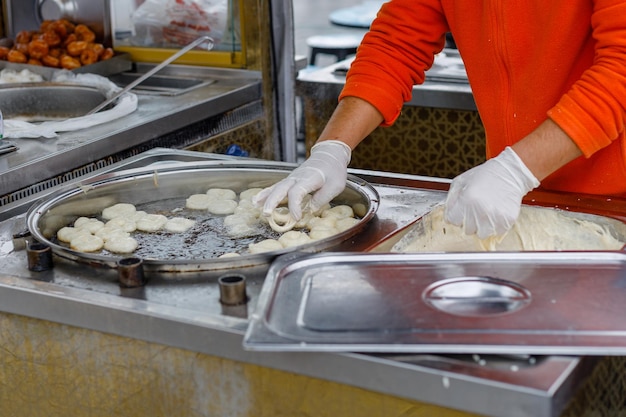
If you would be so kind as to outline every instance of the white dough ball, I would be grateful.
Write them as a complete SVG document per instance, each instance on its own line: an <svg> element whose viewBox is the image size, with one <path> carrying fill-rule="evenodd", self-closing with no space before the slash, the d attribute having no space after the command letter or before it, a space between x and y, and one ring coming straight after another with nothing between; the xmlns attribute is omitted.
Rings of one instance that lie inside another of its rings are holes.
<svg viewBox="0 0 626 417"><path fill-rule="evenodd" d="M234 212L238 205L237 201L231 200L212 200L208 205L207 209L210 213L218 215L225 215L234 213Z"/></svg>
<svg viewBox="0 0 626 417"><path fill-rule="evenodd" d="M224 188L212 188L207 190L206 194L212 199L217 200L237 200L237 194L233 190Z"/></svg>
<svg viewBox="0 0 626 417"><path fill-rule="evenodd" d="M84 234L91 234L86 230L69 226L67 226L62 228L57 231L57 239L61 241L66 243L70 243L72 239L81 233Z"/></svg>
<svg viewBox="0 0 626 417"><path fill-rule="evenodd" d="M167 221L168 220L166 216L158 214L148 214L136 221L137 230L145 232L155 232L163 228Z"/></svg>
<svg viewBox="0 0 626 417"><path fill-rule="evenodd" d="M312 228L309 233L309 237L313 240L318 240L327 238L336 235L338 232L338 230L334 228Z"/></svg>
<svg viewBox="0 0 626 417"><path fill-rule="evenodd" d="M253 243L249 244L249 252L253 254L268 252L283 249L282 244L278 241L274 239L267 239L257 243Z"/></svg>
<svg viewBox="0 0 626 417"><path fill-rule="evenodd" d="M105 208L102 212L102 216L105 220L109 220L118 217L131 217L136 212L136 208L133 204L127 203L119 203L112 206Z"/></svg>
<svg viewBox="0 0 626 417"><path fill-rule="evenodd" d="M70 247L75 250L81 252L96 252L101 250L104 245L104 241L100 238L94 235L84 233L76 235L70 242Z"/></svg>
<svg viewBox="0 0 626 417"><path fill-rule="evenodd" d="M186 207L193 210L205 210L208 208L209 204L212 200L211 197L206 194L196 194L189 196L186 200Z"/></svg>
<svg viewBox="0 0 626 417"><path fill-rule="evenodd" d="M336 223L336 226L339 232L342 232L349 229L358 224L360 220L355 218L347 217L342 219L338 219Z"/></svg>
<svg viewBox="0 0 626 417"><path fill-rule="evenodd" d="M135 251L138 247L138 243L133 237L128 236L126 237L118 237L107 240L104 244L104 249L114 253L131 253Z"/></svg>
<svg viewBox="0 0 626 417"><path fill-rule="evenodd" d="M126 237L130 237L130 233L122 229L116 228L111 228L106 226L95 233L95 236L99 237L106 242L111 239Z"/></svg>
<svg viewBox="0 0 626 417"><path fill-rule="evenodd" d="M134 232L136 229L136 221L131 218L121 217L117 217L106 222L105 227L112 229L118 229L122 230L126 232Z"/></svg>
<svg viewBox="0 0 626 417"><path fill-rule="evenodd" d="M181 233L185 232L191 228L196 224L194 220L181 217L175 217L170 219L165 223L164 228L166 230L173 233Z"/></svg>
<svg viewBox="0 0 626 417"><path fill-rule="evenodd" d="M350 217L354 217L354 212L351 206L345 205L338 205L327 209L322 212L321 217L325 218L328 217L334 217L340 219Z"/></svg>
<svg viewBox="0 0 626 417"><path fill-rule="evenodd" d="M311 242L311 239L306 233L298 231L293 231L293 230L285 233L278 238L278 240L284 248L297 246L305 244Z"/></svg>
<svg viewBox="0 0 626 417"><path fill-rule="evenodd" d="M92 234L104 226L103 222L99 220L94 218L80 217L74 222L74 227L80 229L85 230Z"/></svg>
<svg viewBox="0 0 626 417"><path fill-rule="evenodd" d="M247 200L251 201L253 197L261 191L264 189L262 188L250 188L241 192L239 196L240 202L246 200Z"/></svg>

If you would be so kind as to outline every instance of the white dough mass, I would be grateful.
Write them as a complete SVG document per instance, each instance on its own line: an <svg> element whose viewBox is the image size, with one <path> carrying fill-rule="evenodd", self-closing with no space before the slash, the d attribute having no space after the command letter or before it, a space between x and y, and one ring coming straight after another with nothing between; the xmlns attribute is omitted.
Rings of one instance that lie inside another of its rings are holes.
<svg viewBox="0 0 626 417"><path fill-rule="evenodd" d="M164 229L172 233L181 233L185 232L191 228L195 225L195 221L193 220L181 217L175 217L168 220L167 221L164 226Z"/></svg>
<svg viewBox="0 0 626 417"><path fill-rule="evenodd" d="M444 219L444 206L438 206L420 220L421 224L414 228L392 247L391 252L465 252L488 251L553 251L576 250L619 250L624 244L612 236L606 227L591 221L578 219L555 209L523 206L519 216L513 228L502 237L481 240L475 235L466 235L460 227L449 224Z"/></svg>

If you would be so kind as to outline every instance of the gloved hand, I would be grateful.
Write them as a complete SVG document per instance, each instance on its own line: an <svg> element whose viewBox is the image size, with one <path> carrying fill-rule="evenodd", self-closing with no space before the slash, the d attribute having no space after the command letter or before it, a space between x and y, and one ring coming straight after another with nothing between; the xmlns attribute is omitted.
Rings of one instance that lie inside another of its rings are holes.
<svg viewBox="0 0 626 417"><path fill-rule="evenodd" d="M463 173L453 179L445 205L445 220L453 224L463 227L466 234L477 234L481 240L494 235L502 235L512 227L519 215L522 199L527 193L539 185L539 182L511 147L507 147L502 153L486 162Z"/></svg>
<svg viewBox="0 0 626 417"><path fill-rule="evenodd" d="M310 201L309 206L312 212L317 211L345 189L347 177L347 169L351 156L351 148L343 142L336 140L327 140L318 143L311 148L311 153L308 159L292 172L288 177L258 193L253 199L253 203L258 206L263 205L263 214L269 216L285 197L288 197L288 204L291 217L296 221L302 218L302 200L308 194L314 192Z"/></svg>

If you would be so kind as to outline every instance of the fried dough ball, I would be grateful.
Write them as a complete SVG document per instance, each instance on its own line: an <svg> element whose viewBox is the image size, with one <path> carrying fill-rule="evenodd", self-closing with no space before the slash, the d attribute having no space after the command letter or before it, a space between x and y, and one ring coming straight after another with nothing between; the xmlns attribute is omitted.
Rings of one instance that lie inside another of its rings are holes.
<svg viewBox="0 0 626 417"><path fill-rule="evenodd" d="M25 55L28 54L28 43L16 43L12 49L16 50L19 52L20 52Z"/></svg>
<svg viewBox="0 0 626 417"><path fill-rule="evenodd" d="M0 46L0 59L6 60L9 52L10 52L10 48Z"/></svg>
<svg viewBox="0 0 626 417"><path fill-rule="evenodd" d="M78 41L78 37L74 34L70 34L64 39L63 43L63 47L67 47L68 44Z"/></svg>
<svg viewBox="0 0 626 417"><path fill-rule="evenodd" d="M27 62L28 65L43 66L43 64L41 60L33 58L29 58Z"/></svg>
<svg viewBox="0 0 626 417"><path fill-rule="evenodd" d="M60 63L60 59L54 56L50 55L45 55L47 56L42 57L41 61L43 65L48 67L59 68L61 64Z"/></svg>
<svg viewBox="0 0 626 417"><path fill-rule="evenodd" d="M60 62L61 67L68 70L72 70L81 67L81 64L79 60L73 57L68 55L65 55L61 57Z"/></svg>
<svg viewBox="0 0 626 417"><path fill-rule="evenodd" d="M39 34L39 39L45 42L50 47L55 47L61 45L61 38L58 33L52 30L48 30L40 35Z"/></svg>
<svg viewBox="0 0 626 417"><path fill-rule="evenodd" d="M16 43L28 44L31 41L32 37L32 32L30 31L24 30L17 33L15 40Z"/></svg>
<svg viewBox="0 0 626 417"><path fill-rule="evenodd" d="M93 50L96 54L99 59L103 53L105 49L103 45L100 43L88 43L87 48L88 49Z"/></svg>
<svg viewBox="0 0 626 417"><path fill-rule="evenodd" d="M101 60L107 60L113 57L114 56L114 52L112 48L105 48L100 57Z"/></svg>
<svg viewBox="0 0 626 417"><path fill-rule="evenodd" d="M77 36L79 41L92 42L94 42L96 37L94 32L85 25L83 24L78 24L75 28L74 32Z"/></svg>
<svg viewBox="0 0 626 417"><path fill-rule="evenodd" d="M18 63L25 63L29 60L28 59L25 54L17 50L13 49L7 54L7 59L9 62Z"/></svg>
<svg viewBox="0 0 626 417"><path fill-rule="evenodd" d="M81 52L80 57L80 61L82 65L89 65L97 62L98 60L98 54L92 49L86 48Z"/></svg>
<svg viewBox="0 0 626 417"><path fill-rule="evenodd" d="M83 41L77 41L69 43L66 47L66 49L68 54L74 57L80 56L83 51L87 48L87 42Z"/></svg>
<svg viewBox="0 0 626 417"><path fill-rule="evenodd" d="M28 53L29 57L39 60L44 56L48 54L49 50L49 46L45 41L41 40L32 40L28 45Z"/></svg>

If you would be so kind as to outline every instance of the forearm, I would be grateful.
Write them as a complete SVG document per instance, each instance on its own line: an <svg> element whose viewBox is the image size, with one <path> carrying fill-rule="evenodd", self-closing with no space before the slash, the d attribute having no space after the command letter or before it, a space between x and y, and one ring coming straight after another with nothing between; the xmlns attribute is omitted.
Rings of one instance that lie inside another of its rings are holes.
<svg viewBox="0 0 626 417"><path fill-rule="evenodd" d="M582 155L581 151L568 135L555 123L552 120L548 119L526 137L515 144L512 147L523 162L539 181L541 181L548 176L569 162Z"/></svg>
<svg viewBox="0 0 626 417"><path fill-rule="evenodd" d="M377 127L382 123L383 117L379 111L373 106L367 102L359 98L353 97L345 97L339 103L328 122L326 126L320 135L318 142L326 140L338 140L346 143L352 150Z"/></svg>

